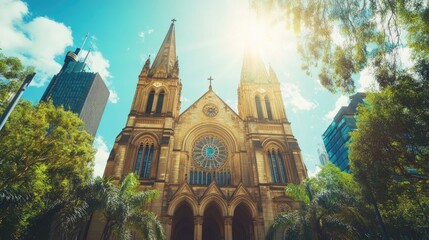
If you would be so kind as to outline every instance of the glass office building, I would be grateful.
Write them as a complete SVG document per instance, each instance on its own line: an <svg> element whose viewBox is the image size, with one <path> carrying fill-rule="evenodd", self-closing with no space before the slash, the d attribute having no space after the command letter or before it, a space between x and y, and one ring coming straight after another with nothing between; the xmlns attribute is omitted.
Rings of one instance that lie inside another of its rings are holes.
<svg viewBox="0 0 429 240"><path fill-rule="evenodd" d="M80 50L78 47L75 52L69 51L66 56L63 67L61 68L60 72L53 77L41 100L44 101L51 99L55 106L63 106L65 110L69 110L77 114L83 121L85 125L85 130L92 135L95 136L97 130L109 96L109 91L101 76L97 73L89 72L85 61L79 61L78 54Z"/></svg>
<svg viewBox="0 0 429 240"><path fill-rule="evenodd" d="M336 115L334 119L322 136L325 147L329 157L329 160L343 171L350 172L350 169L348 155L348 147L347 147L351 140L350 136L350 132L356 129L356 122L355 115L357 111L357 107L359 103L362 103L366 93L357 93L350 97L350 104L346 107L342 107Z"/></svg>

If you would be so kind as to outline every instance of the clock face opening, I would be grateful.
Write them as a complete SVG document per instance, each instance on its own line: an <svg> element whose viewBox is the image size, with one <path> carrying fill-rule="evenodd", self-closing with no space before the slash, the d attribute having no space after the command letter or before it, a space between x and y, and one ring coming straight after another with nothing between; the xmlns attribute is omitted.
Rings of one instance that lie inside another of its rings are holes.
<svg viewBox="0 0 429 240"><path fill-rule="evenodd" d="M195 141L192 151L192 157L195 163L201 167L207 169L217 169L221 167L226 161L228 157L228 152L225 143L221 140L215 136L209 135L201 137Z"/></svg>

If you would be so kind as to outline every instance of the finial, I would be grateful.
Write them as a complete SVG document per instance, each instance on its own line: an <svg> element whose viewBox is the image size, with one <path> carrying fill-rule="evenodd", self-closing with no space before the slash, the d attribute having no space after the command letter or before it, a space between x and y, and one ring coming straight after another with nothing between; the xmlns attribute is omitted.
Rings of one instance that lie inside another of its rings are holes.
<svg viewBox="0 0 429 240"><path fill-rule="evenodd" d="M211 84L214 79L210 76L208 79L210 82L209 88L211 91L212 87L212 84Z"/></svg>
<svg viewBox="0 0 429 240"><path fill-rule="evenodd" d="M173 25L175 22L176 21L178 21L174 18L171 20L172 22Z"/></svg>

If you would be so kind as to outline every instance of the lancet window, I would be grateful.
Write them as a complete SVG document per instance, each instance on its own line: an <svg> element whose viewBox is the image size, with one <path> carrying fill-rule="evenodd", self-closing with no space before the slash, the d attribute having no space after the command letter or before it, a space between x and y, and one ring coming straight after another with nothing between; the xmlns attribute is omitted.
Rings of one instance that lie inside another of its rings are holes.
<svg viewBox="0 0 429 240"><path fill-rule="evenodd" d="M267 157L271 173L272 181L272 182L277 183L287 183L287 177L286 175L284 163L282 155L279 149L272 148L267 151Z"/></svg>
<svg viewBox="0 0 429 240"><path fill-rule="evenodd" d="M267 95L265 98L265 103L267 112L267 116L269 120L272 120L273 119L272 114L270 101Z"/></svg>
<svg viewBox="0 0 429 240"><path fill-rule="evenodd" d="M154 101L154 97L155 93L153 89L149 94L146 107L145 113L147 114L151 113L152 109L153 101Z"/></svg>
<svg viewBox="0 0 429 240"><path fill-rule="evenodd" d="M158 95L158 97L156 109L156 113L162 113L162 109L163 105L164 97L165 94L164 91L161 91Z"/></svg>
<svg viewBox="0 0 429 240"><path fill-rule="evenodd" d="M154 144L152 143L147 143L143 144L142 142L139 147L137 155L135 167L134 172L141 178L150 178L151 169L153 161L154 155Z"/></svg>
<svg viewBox="0 0 429 240"><path fill-rule="evenodd" d="M263 115L262 110L261 101L259 97L260 96L257 96L255 97L256 107L258 118L260 120L264 119L263 118Z"/></svg>
<svg viewBox="0 0 429 240"><path fill-rule="evenodd" d="M189 175L189 183L192 185L210 185L212 181L216 181L217 185L224 186L230 185L231 183L231 174L229 170L222 170L215 172L209 172L201 170L195 169L191 169Z"/></svg>

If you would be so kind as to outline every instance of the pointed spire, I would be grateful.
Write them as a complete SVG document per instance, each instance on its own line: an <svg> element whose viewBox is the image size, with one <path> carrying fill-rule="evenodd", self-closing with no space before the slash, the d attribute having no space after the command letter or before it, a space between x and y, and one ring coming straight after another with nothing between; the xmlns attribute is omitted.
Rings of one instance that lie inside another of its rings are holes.
<svg viewBox="0 0 429 240"><path fill-rule="evenodd" d="M144 77L143 78L147 77L149 71L150 61L150 54L148 58L146 61L144 66L143 67L139 76L139 78L140 78Z"/></svg>
<svg viewBox="0 0 429 240"><path fill-rule="evenodd" d="M258 53L251 51L248 49L246 49L244 55L244 56L241 75L241 82L256 83L266 83L271 82L271 80L268 74L265 66L263 62Z"/></svg>
<svg viewBox="0 0 429 240"><path fill-rule="evenodd" d="M269 69L269 77L271 82L279 82L276 74L270 64Z"/></svg>
<svg viewBox="0 0 429 240"><path fill-rule="evenodd" d="M150 69L149 74L155 77L159 77L166 78L172 76L173 69L176 63L176 55L175 32L175 19L173 19L169 29L165 38L160 48Z"/></svg>

